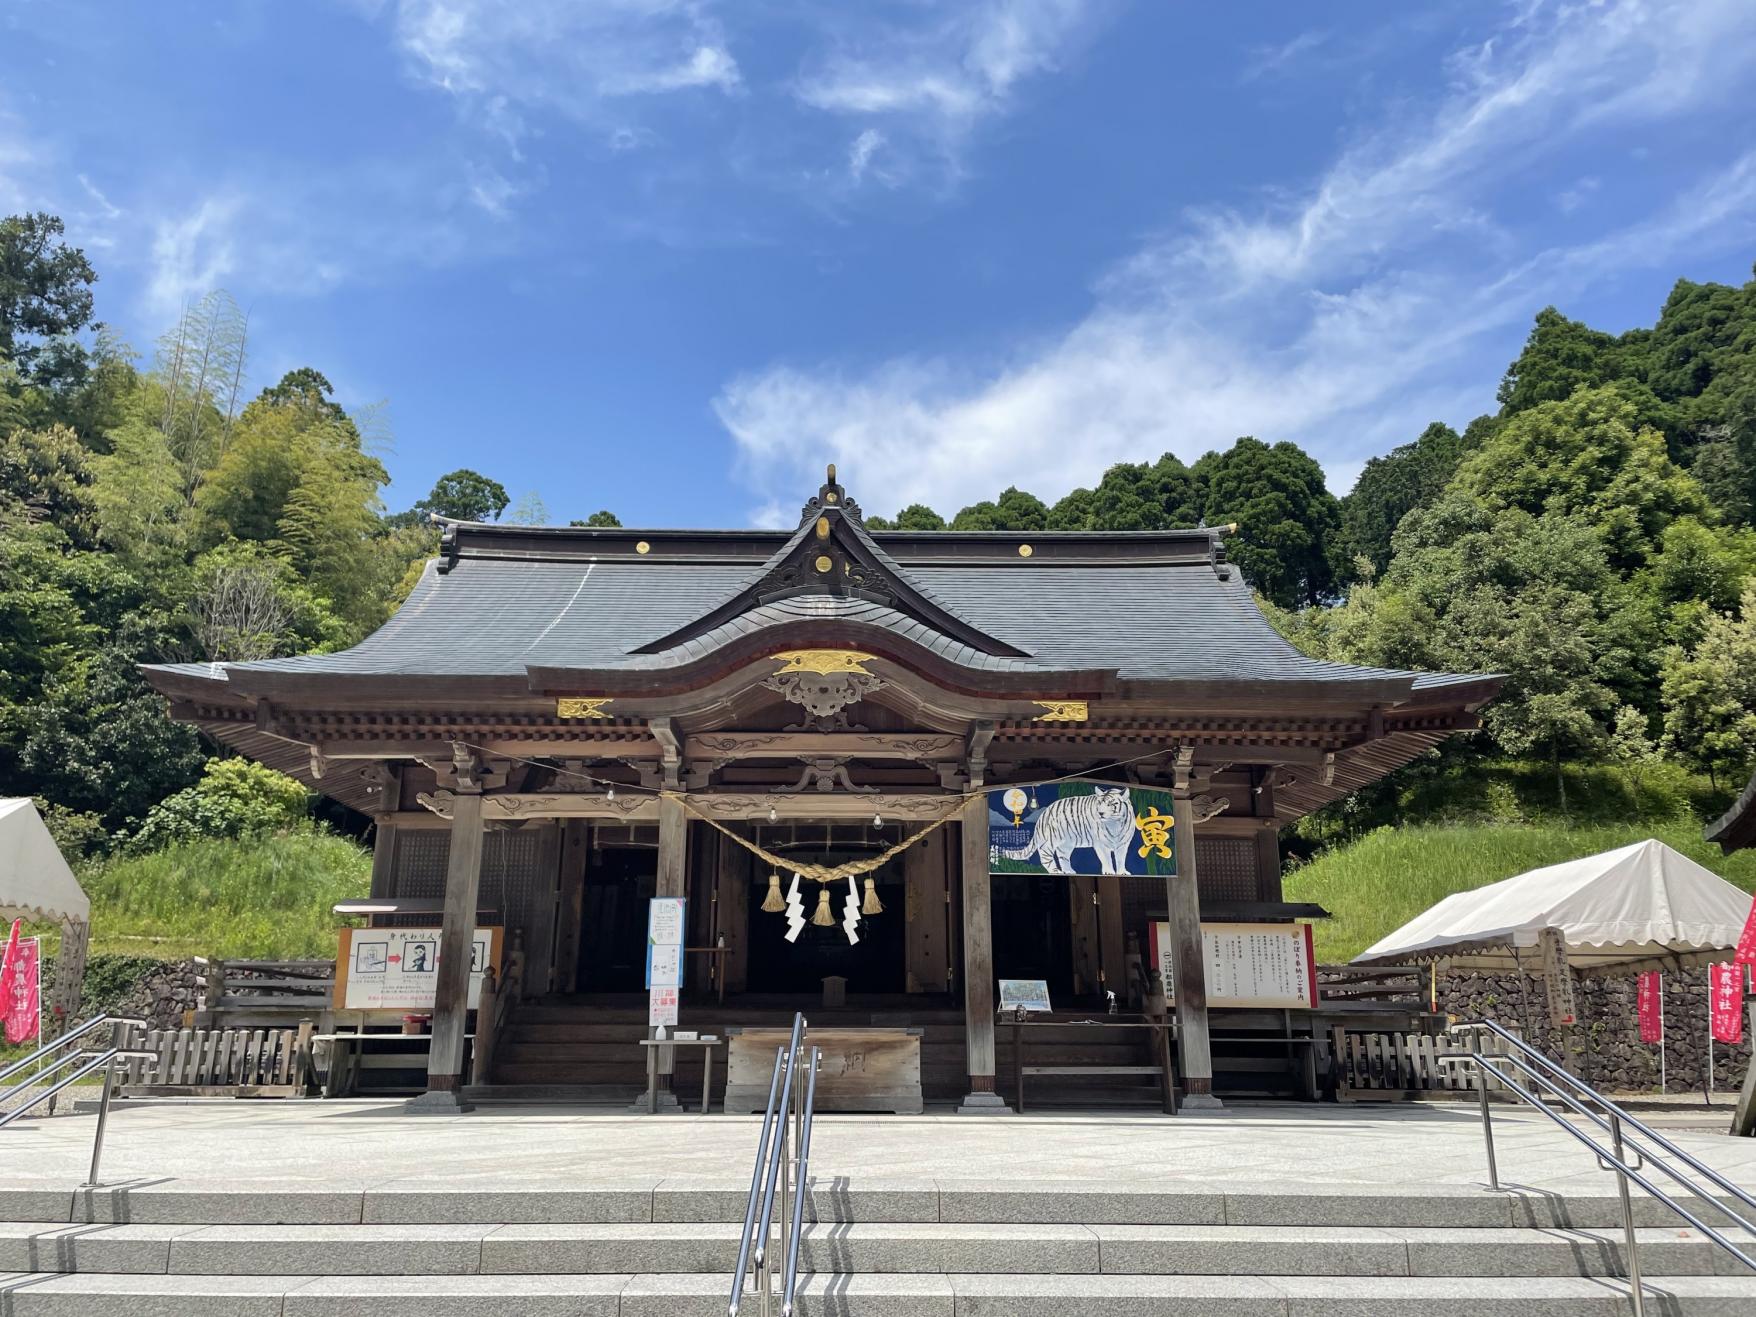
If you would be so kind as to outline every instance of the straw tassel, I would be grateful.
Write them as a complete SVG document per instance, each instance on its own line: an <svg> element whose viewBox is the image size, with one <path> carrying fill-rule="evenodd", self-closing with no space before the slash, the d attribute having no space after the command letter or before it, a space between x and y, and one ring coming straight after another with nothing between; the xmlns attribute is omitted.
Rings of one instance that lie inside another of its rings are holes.
<svg viewBox="0 0 1756 1317"><path fill-rule="evenodd" d="M826 886L820 886L819 895L819 902L810 922L817 926L832 926L836 922L831 909L829 893Z"/></svg>
<svg viewBox="0 0 1756 1317"><path fill-rule="evenodd" d="M782 913L785 909L785 903L781 893L780 884L780 878L778 872L771 872L768 881L768 890L761 907L762 911L768 913Z"/></svg>
<svg viewBox="0 0 1756 1317"><path fill-rule="evenodd" d="M861 913L866 916L873 916L883 913L884 909L876 894L875 887L875 879L869 876L864 879L864 899L861 909Z"/></svg>

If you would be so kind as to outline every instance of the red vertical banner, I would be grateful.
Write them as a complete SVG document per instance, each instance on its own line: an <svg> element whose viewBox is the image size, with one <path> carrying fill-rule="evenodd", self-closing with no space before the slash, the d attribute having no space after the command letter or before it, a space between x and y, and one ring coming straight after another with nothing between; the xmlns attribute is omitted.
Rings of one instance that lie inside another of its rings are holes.
<svg viewBox="0 0 1756 1317"><path fill-rule="evenodd" d="M1743 967L1736 963L1723 963L1710 966L1710 1014L1712 1038L1727 1043L1740 1043L1743 1037Z"/></svg>
<svg viewBox="0 0 1756 1317"><path fill-rule="evenodd" d="M1645 1043L1661 1043L1663 1039L1662 974L1658 971L1649 971L1638 975L1638 1020L1640 1040Z"/></svg>
<svg viewBox="0 0 1756 1317"><path fill-rule="evenodd" d="M1741 965L1745 964L1756 965L1756 898L1752 899L1752 907L1741 935L1734 957L1734 963Z"/></svg>
<svg viewBox="0 0 1756 1317"><path fill-rule="evenodd" d="M37 1039L40 1029L39 980L39 938L19 938L19 924L15 920L0 968L0 1018L4 1019L0 1033L6 1042L14 1044Z"/></svg>

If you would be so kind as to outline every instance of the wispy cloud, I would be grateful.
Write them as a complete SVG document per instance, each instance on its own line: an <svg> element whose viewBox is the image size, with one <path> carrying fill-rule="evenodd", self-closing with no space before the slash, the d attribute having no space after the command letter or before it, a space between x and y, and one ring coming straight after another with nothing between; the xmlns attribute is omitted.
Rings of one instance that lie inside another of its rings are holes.
<svg viewBox="0 0 1756 1317"><path fill-rule="evenodd" d="M1559 251L1530 249L1498 211L1528 171L1580 134L1661 119L1698 103L1734 96L1756 66L1756 36L1742 0L1623 0L1584 7L1531 5L1445 62L1441 92L1421 115L1404 108L1361 133L1303 193L1276 197L1255 210L1195 211L1099 279L1090 312L1051 340L981 357L896 359L873 367L783 364L729 381L715 404L758 491L799 482L826 459L837 460L899 506L920 499L948 513L1015 481L1048 498L1095 479L1108 464L1173 451L1188 459L1241 433L1295 439L1311 448L1344 488L1367 453L1414 434L1438 404L1489 406L1491 379L1468 386L1455 369L1493 333L1505 334L1546 300L1563 298L1606 270L1654 265L1703 248L1749 240L1756 211L1752 157L1740 157L1701 177L1688 195ZM1691 58L1707 61L1712 77L1675 77Z"/></svg>
<svg viewBox="0 0 1756 1317"><path fill-rule="evenodd" d="M907 132L952 165L973 127L1009 108L1020 83L1057 69L1114 6L1105 0L975 0L936 7L929 21L862 22L838 10L830 49L806 62L794 91L804 105L832 113L886 123L894 133ZM914 11L909 17L919 20L926 11Z"/></svg>

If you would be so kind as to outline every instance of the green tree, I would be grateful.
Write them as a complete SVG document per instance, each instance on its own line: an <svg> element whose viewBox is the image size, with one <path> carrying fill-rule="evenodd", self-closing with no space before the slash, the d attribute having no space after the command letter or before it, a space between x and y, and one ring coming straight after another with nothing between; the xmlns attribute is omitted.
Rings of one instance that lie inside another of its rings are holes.
<svg viewBox="0 0 1756 1317"><path fill-rule="evenodd" d="M957 513L949 528L958 531L1032 531L1048 529L1048 508L1039 498L1010 486L994 501L982 501L964 508Z"/></svg>
<svg viewBox="0 0 1756 1317"><path fill-rule="evenodd" d="M485 522L498 520L511 500L503 485L470 469L460 469L439 477L429 494L414 505L413 511L423 520L430 513L460 521Z"/></svg>
<svg viewBox="0 0 1756 1317"><path fill-rule="evenodd" d="M1498 389L1498 399L1508 416L1543 403L1566 400L1580 387L1593 388L1620 377L1616 338L1568 318L1552 305L1540 311L1520 356L1509 366Z"/></svg>
<svg viewBox="0 0 1756 1317"><path fill-rule="evenodd" d="M12 360L23 380L44 388L64 388L85 381L88 362L86 351L73 336L93 326L94 301L91 288L98 278L82 250L65 244L63 222L56 216L38 212L0 218L0 358Z"/></svg>
<svg viewBox="0 0 1756 1317"><path fill-rule="evenodd" d="M583 521L576 520L569 524L577 526L604 528L620 528L622 524L615 514L607 510L601 510L592 514Z"/></svg>
<svg viewBox="0 0 1756 1317"><path fill-rule="evenodd" d="M1204 505L1203 488L1193 472L1172 454L1164 454L1154 463L1120 463L1109 467L1095 490L1075 489L1056 504L1048 517L1049 530L1138 531L1193 528L1201 523Z"/></svg>
<svg viewBox="0 0 1756 1317"><path fill-rule="evenodd" d="M1741 617L1719 612L1709 619L1693 652L1675 646L1666 653L1663 671L1664 747L1684 762L1709 773L1716 785L1722 774L1734 781L1746 775L1756 757L1756 591L1756 587L1743 593Z"/></svg>
<svg viewBox="0 0 1756 1317"><path fill-rule="evenodd" d="M1353 490L1341 502L1343 526L1347 543L1352 553L1364 556L1376 573L1382 573L1390 563L1392 535L1405 514L1416 508L1429 505L1449 483L1460 461L1473 445L1449 426L1434 421L1413 441L1367 462Z"/></svg>
<svg viewBox="0 0 1756 1317"><path fill-rule="evenodd" d="M59 425L40 431L18 430L0 438L0 523L7 519L47 521L60 528L74 548L88 549L96 544L99 512L93 491L94 477L89 453L70 429Z"/></svg>
<svg viewBox="0 0 1756 1317"><path fill-rule="evenodd" d="M208 760L198 782L177 792L151 808L127 845L134 854L153 852L170 845L205 838L237 838L290 827L308 816L311 794L298 780L242 758Z"/></svg>
<svg viewBox="0 0 1756 1317"><path fill-rule="evenodd" d="M1333 597L1337 583L1337 563L1341 555L1339 502L1327 491L1321 467L1296 445L1285 441L1270 445L1246 436L1224 452L1211 452L1202 457L1191 473L1204 489L1206 524L1238 523L1239 533L1228 546L1228 554L1254 588L1282 608L1316 604Z"/></svg>

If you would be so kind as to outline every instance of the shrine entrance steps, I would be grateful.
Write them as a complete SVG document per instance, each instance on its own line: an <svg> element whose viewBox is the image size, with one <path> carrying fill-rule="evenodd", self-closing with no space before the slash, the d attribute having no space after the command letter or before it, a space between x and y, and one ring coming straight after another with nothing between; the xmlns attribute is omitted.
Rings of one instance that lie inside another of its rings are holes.
<svg viewBox="0 0 1756 1317"><path fill-rule="evenodd" d="M637 1042L647 1035L645 999L556 997L522 1003L513 1014L497 1046L492 1084L470 1088L469 1100L546 1103L571 1101L626 1106L645 1088L645 1057ZM962 1009L932 1004L930 999L901 997L852 1000L846 1008L826 1009L799 998L736 997L724 1003L688 1003L683 1010L683 1028L723 1036L728 1026L786 1028L801 1008L815 1027L914 1027L922 1029L922 1090L927 1102L957 1102L968 1092L965 1023ZM1160 1102L1157 1078L1107 1077L1100 1081L1032 1079L1027 1096L1032 1110L1117 1107L1156 1110ZM1154 1063L1142 1031L1057 1030L1052 1041L1031 1041L1031 1065L1143 1065ZM695 1049L678 1049L674 1090L688 1106L699 1102L702 1058ZM1002 1026L996 1043L1001 1092L1012 1091L1011 1032ZM715 1056L714 1102L723 1099L725 1052Z"/></svg>
<svg viewBox="0 0 1756 1317"><path fill-rule="evenodd" d="M1235 1191L1160 1183L1025 1182L1022 1166L991 1168L992 1180L817 1181L810 1205L800 1312L808 1317L1292 1317L1470 1313L1476 1317L1602 1317L1629 1312L1615 1198L1441 1187L1308 1185ZM590 1317L723 1317L745 1194L734 1180L646 1180L534 1188L332 1189L289 1181L243 1189L167 1179L96 1192L0 1189L0 1312L16 1317ZM1756 1275L1733 1275L1729 1258L1642 1200L1641 1260L1649 1282L1649 1312L1698 1317L1756 1312Z"/></svg>

